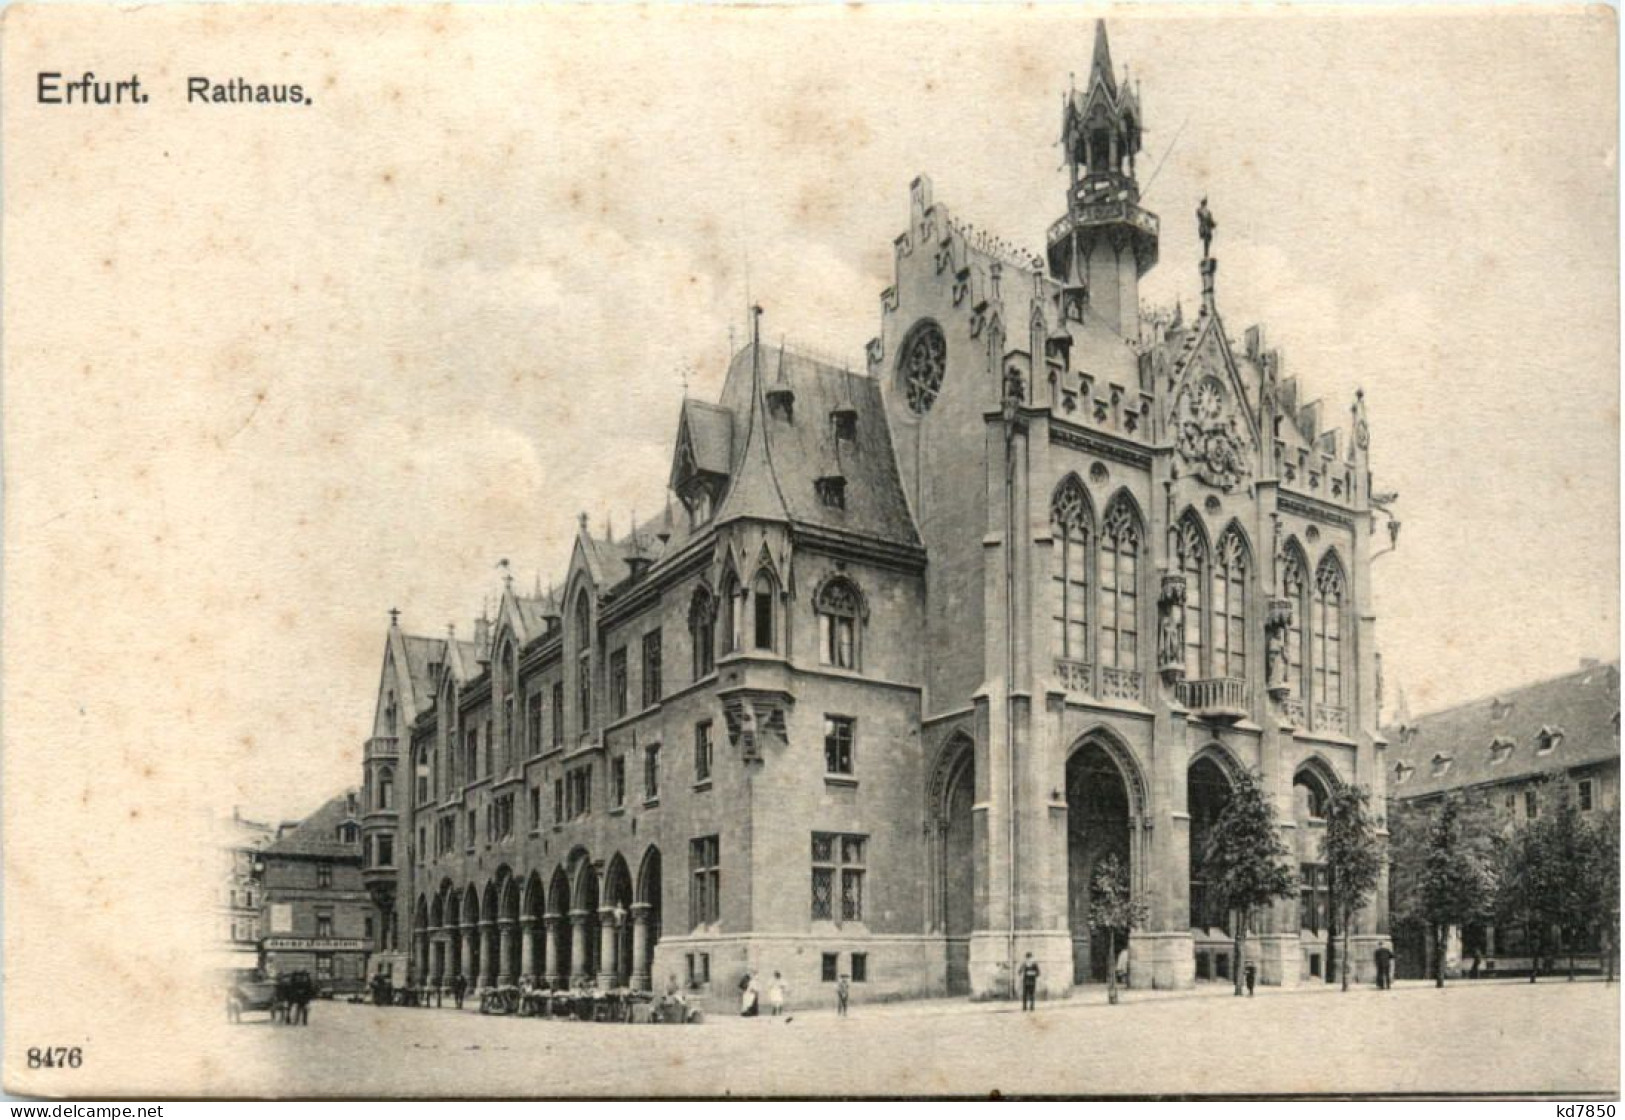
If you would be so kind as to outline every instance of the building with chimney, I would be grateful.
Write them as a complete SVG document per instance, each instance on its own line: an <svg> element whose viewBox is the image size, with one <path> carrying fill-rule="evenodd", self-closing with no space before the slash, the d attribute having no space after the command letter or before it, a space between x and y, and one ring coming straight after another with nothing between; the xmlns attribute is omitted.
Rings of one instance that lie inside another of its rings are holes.
<svg viewBox="0 0 1625 1120"><path fill-rule="evenodd" d="M1342 782L1386 798L1368 562L1375 512L1365 400L1347 401L1344 427L1290 375L1256 326L1233 338L1219 312L1213 214L1201 206L1200 300L1193 316L1142 311L1138 282L1159 260L1159 219L1140 204L1141 100L1113 69L1105 28L1097 25L1089 83L1064 95L1060 133L1070 174L1041 256L969 228L917 178L864 369L753 340L733 357L718 401L685 400L675 423L667 513L617 538L580 523L567 569L549 592L524 597L510 585L474 641L409 636L391 621L363 798L370 888L389 903L415 978L647 987L676 975L693 990L731 998L744 971L782 972L801 1002L824 1002L843 973L863 996L1010 993L1015 963L1033 953L1048 997L1106 975L1105 937L1089 927L1089 882L1103 857L1122 858L1150 920L1126 939L1132 985L1172 989L1232 975L1230 921L1204 885L1203 844L1241 768L1259 770L1306 883L1303 898L1254 916L1253 950L1264 984L1293 984L1322 970L1327 932L1319 848L1324 800ZM1359 915L1353 950L1362 975L1387 931L1381 901Z"/></svg>

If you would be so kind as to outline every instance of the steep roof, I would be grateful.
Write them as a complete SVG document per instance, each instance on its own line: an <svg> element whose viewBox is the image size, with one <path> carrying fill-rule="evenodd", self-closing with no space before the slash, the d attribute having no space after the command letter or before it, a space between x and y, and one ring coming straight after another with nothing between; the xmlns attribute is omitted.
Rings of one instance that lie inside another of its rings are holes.
<svg viewBox="0 0 1625 1120"><path fill-rule="evenodd" d="M918 545L919 539L902 488L878 383L866 375L851 372L785 347L762 347L759 364L749 344L734 357L723 392L723 402L737 417L746 417L744 439L735 456L730 487L717 513L718 520L739 516L763 517L864 534L905 545ZM817 490L818 479L844 479L844 509L825 505ZM857 438L837 440L833 416L837 411L852 413ZM794 396L788 417L767 407L766 395L786 391Z"/></svg>
<svg viewBox="0 0 1625 1120"><path fill-rule="evenodd" d="M1516 780L1618 758L1619 667L1618 662L1594 666L1420 717L1384 730L1388 742L1389 789L1394 796L1407 799L1480 784ZM1557 739L1548 751L1539 750L1542 738ZM1401 767L1413 768L1403 781L1398 776Z"/></svg>
<svg viewBox="0 0 1625 1120"><path fill-rule="evenodd" d="M429 669L431 665L445 663L445 640L415 635L402 635L402 641L407 673L411 682L415 716L432 706L437 681Z"/></svg>
<svg viewBox="0 0 1625 1120"><path fill-rule="evenodd" d="M357 791L349 790L334 797L265 848L266 854L271 855L361 859L361 846L359 838L353 843L345 843L337 839L339 827L347 823L357 823L357 817L349 812L349 801Z"/></svg>

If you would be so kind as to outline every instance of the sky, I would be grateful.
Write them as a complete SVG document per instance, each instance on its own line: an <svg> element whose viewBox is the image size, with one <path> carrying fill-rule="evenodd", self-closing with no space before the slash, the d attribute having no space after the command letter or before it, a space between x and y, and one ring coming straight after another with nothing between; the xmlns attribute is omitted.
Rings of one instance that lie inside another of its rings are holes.
<svg viewBox="0 0 1625 1120"><path fill-rule="evenodd" d="M1306 394L1344 424L1356 388L1367 392L1376 489L1399 491L1400 547L1373 564L1387 692L1418 713L1618 655L1617 27L1607 10L1138 12L1068 7L538 10L142 11L119 44L100 39L100 72L142 69L156 92L142 111L66 118L26 113L10 70L7 187L7 706L12 733L52 756L64 797L114 798L146 769L184 769L183 799L275 817L298 817L359 778L390 608L417 634L468 633L508 558L523 590L563 575L579 511L618 530L661 508L682 393L714 398L751 300L765 306L764 333L861 361L918 173L956 215L1033 250L1064 206L1058 106L1070 72L1087 75L1095 15L1108 14L1113 59L1140 83L1147 133L1140 168L1146 206L1162 215L1161 262L1141 286L1148 303L1198 302L1195 202L1205 194L1217 219L1218 303L1233 336L1259 322ZM282 109L188 107L176 89L196 72L303 83L314 104ZM90 32L86 13L51 14L59 57Z"/></svg>

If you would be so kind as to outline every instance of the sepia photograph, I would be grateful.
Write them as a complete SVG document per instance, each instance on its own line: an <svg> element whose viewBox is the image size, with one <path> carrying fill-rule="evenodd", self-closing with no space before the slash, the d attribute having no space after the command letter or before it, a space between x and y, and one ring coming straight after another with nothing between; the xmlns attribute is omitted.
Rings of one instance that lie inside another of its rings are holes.
<svg viewBox="0 0 1625 1120"><path fill-rule="evenodd" d="M1620 1097L1619 14L1585 5L671 4L640 5L12 5L0 10L3 338L4 1090L14 1099L377 1101L690 1098L1616 1100Z"/></svg>

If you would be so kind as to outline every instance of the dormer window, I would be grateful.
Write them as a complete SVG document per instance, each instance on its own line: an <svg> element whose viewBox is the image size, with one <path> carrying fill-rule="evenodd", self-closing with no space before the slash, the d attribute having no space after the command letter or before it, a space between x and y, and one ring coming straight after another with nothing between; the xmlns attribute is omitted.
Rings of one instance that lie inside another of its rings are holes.
<svg viewBox="0 0 1625 1120"><path fill-rule="evenodd" d="M815 487L820 503L827 508L844 510L846 506L846 480L840 476L825 476L815 480Z"/></svg>
<svg viewBox="0 0 1625 1120"><path fill-rule="evenodd" d="M713 514L713 498L710 486L704 480L695 480L681 493L681 499L689 513L691 528L697 528L710 520Z"/></svg>
<svg viewBox="0 0 1625 1120"><path fill-rule="evenodd" d="M1403 784L1411 778L1415 771L1415 767L1404 762L1398 762L1394 769L1395 785Z"/></svg>
<svg viewBox="0 0 1625 1120"><path fill-rule="evenodd" d="M1447 774L1453 763L1453 756L1439 751L1433 756L1431 762L1432 766L1431 773L1433 777L1439 777Z"/></svg>
<svg viewBox="0 0 1625 1120"><path fill-rule="evenodd" d="M767 405L771 416L786 423L793 423L794 392L786 387L769 390L766 395Z"/></svg>
<svg viewBox="0 0 1625 1120"><path fill-rule="evenodd" d="M1562 727L1543 726L1537 736L1536 743L1537 754L1547 754L1560 745L1565 735Z"/></svg>
<svg viewBox="0 0 1625 1120"><path fill-rule="evenodd" d="M1499 722L1508 716L1515 706L1513 702L1503 700L1498 697L1491 702L1491 721Z"/></svg>
<svg viewBox="0 0 1625 1120"><path fill-rule="evenodd" d="M1506 761L1511 755L1515 748L1515 741L1509 738L1501 736L1495 736L1490 743L1491 761L1492 765L1497 765Z"/></svg>
<svg viewBox="0 0 1625 1120"><path fill-rule="evenodd" d="M857 413L855 409L846 408L833 410L830 414L832 432L834 439L841 442L854 443L857 437Z"/></svg>

